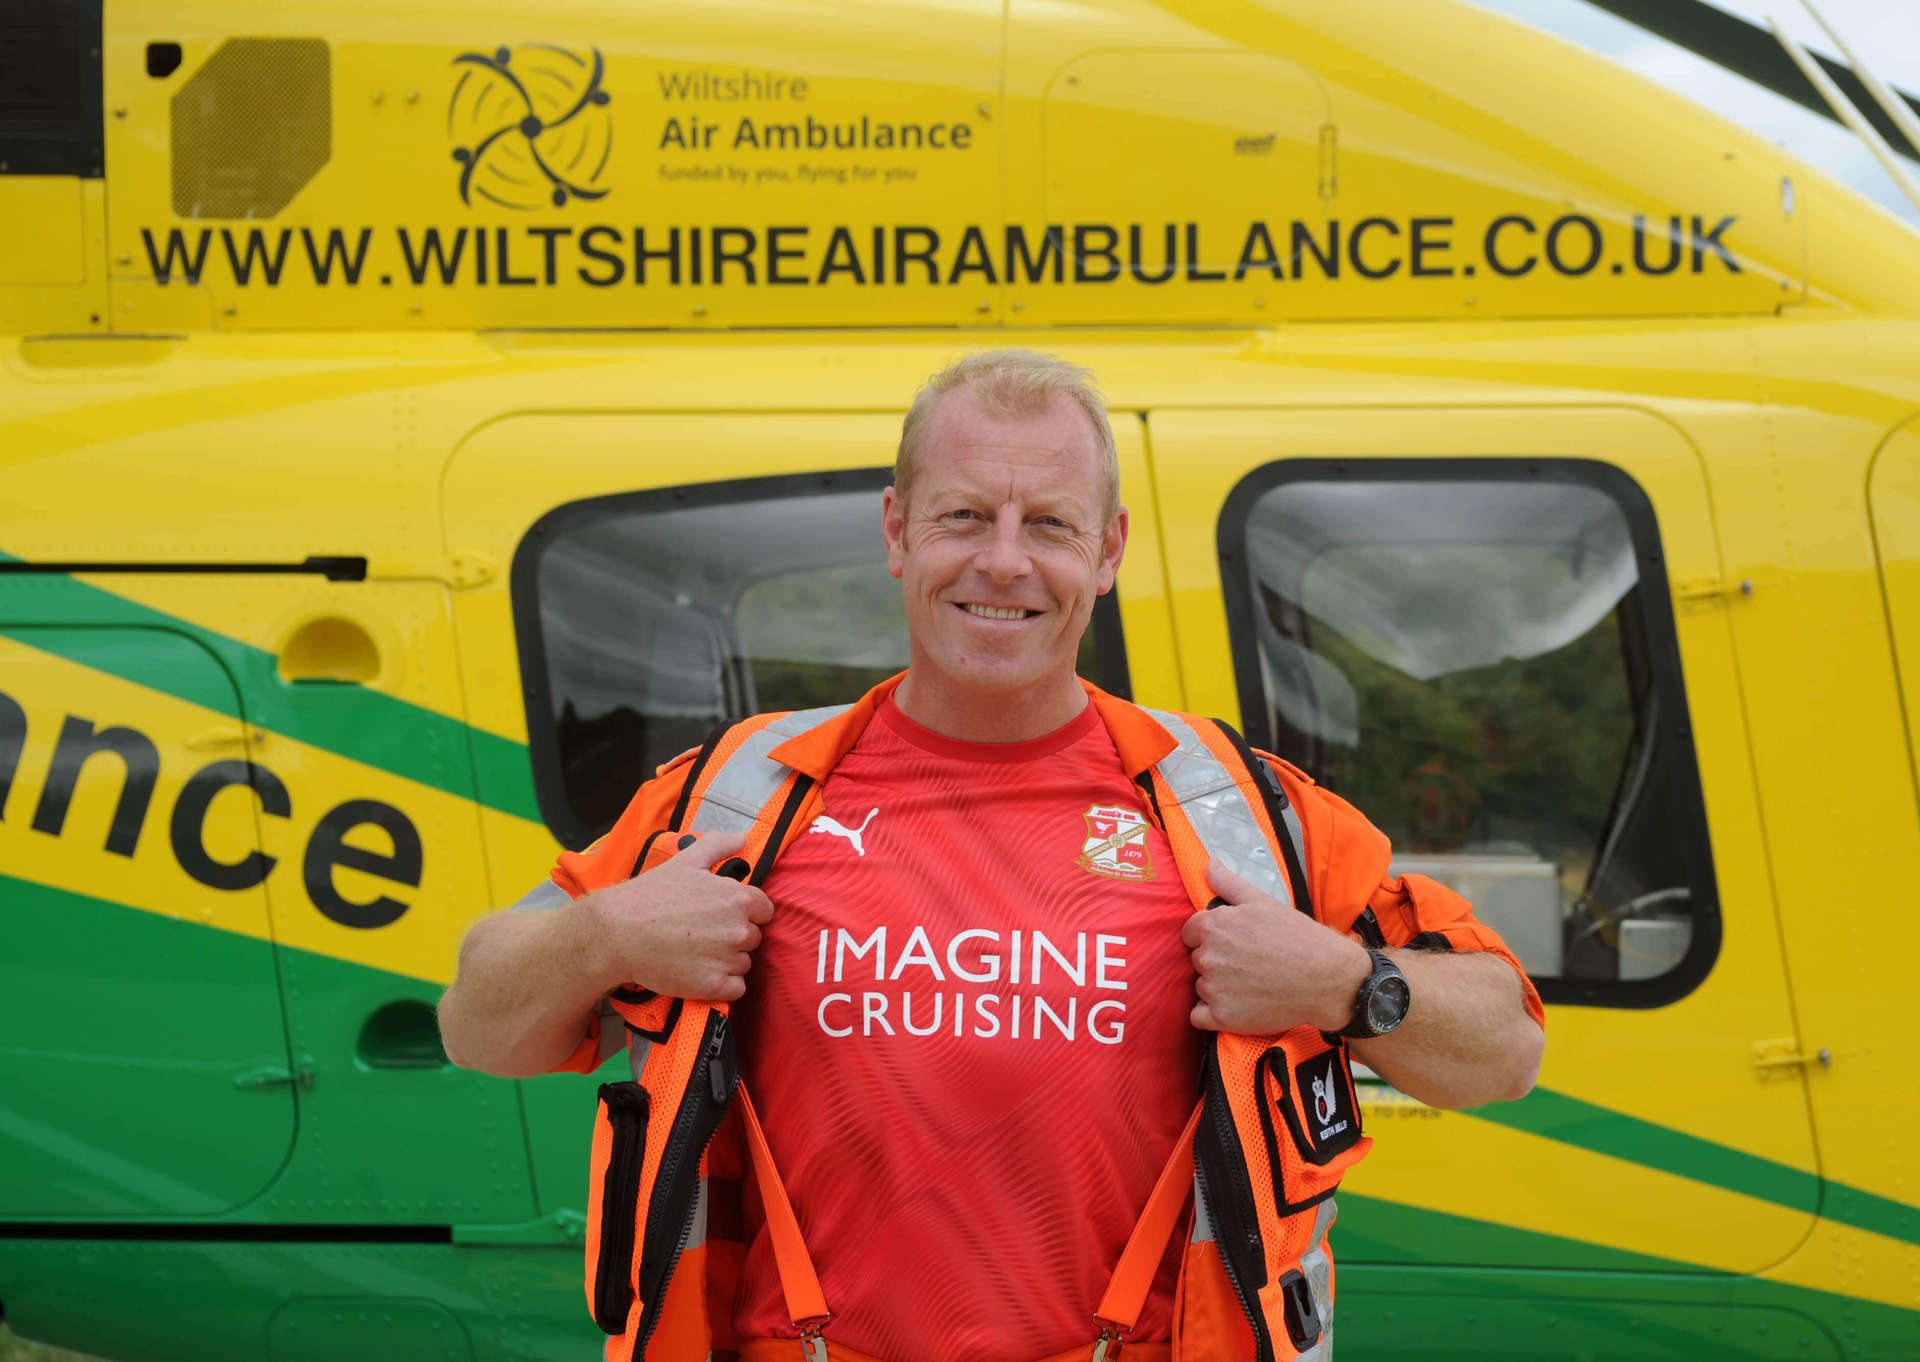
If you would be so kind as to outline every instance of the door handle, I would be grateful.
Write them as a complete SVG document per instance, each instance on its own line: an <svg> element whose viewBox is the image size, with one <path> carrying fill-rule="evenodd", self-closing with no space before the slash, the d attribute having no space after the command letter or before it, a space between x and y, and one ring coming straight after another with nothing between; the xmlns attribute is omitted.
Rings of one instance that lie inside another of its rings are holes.
<svg viewBox="0 0 1920 1362"><path fill-rule="evenodd" d="M1753 1065L1757 1074L1763 1078L1788 1070L1816 1065L1825 1068L1831 1068L1832 1058L1830 1049L1824 1047L1813 1053L1799 1051L1796 1041L1791 1038L1755 1042L1753 1049Z"/></svg>
<svg viewBox="0 0 1920 1362"><path fill-rule="evenodd" d="M258 745L265 739L266 733L258 725L223 725L208 729L189 737L184 744L190 751L205 751L246 744Z"/></svg>
<svg viewBox="0 0 1920 1362"><path fill-rule="evenodd" d="M314 1082L314 1072L311 1059L303 1056L298 1066L292 1069L282 1065L266 1065L238 1074L234 1080L234 1087L239 1090L257 1090L297 1084L303 1089L312 1089Z"/></svg>

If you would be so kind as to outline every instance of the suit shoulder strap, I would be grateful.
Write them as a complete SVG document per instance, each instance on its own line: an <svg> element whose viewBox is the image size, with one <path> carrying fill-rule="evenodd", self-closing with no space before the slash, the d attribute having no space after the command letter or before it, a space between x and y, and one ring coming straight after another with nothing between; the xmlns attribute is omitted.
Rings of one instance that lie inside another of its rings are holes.
<svg viewBox="0 0 1920 1362"><path fill-rule="evenodd" d="M694 760L669 830L702 833L740 831L750 833L749 854L756 882L765 876L785 839L786 831L815 782L771 757L772 751L785 741L844 714L851 706L841 705L756 716L715 730Z"/></svg>
<svg viewBox="0 0 1920 1362"><path fill-rule="evenodd" d="M1313 916L1313 908L1305 869L1305 847L1300 821L1268 764L1225 722L1176 712L1148 709L1147 713L1168 730L1178 745L1152 769L1152 791L1189 890L1205 889L1204 861L1214 856L1264 892Z"/></svg>

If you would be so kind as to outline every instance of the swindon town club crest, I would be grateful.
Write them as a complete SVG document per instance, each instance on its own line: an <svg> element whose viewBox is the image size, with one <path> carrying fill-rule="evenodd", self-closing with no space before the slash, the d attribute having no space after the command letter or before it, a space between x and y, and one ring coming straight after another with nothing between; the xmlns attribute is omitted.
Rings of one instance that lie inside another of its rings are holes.
<svg viewBox="0 0 1920 1362"><path fill-rule="evenodd" d="M1142 812L1127 807L1095 805L1085 815L1088 833L1077 864L1086 870L1119 879L1139 881L1154 878L1148 843L1148 827Z"/></svg>

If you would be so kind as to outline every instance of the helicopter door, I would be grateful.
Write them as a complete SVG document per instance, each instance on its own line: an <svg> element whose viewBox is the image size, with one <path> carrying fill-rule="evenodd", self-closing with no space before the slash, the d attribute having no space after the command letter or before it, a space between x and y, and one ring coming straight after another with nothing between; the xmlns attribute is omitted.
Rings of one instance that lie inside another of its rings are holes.
<svg viewBox="0 0 1920 1362"><path fill-rule="evenodd" d="M1870 503L1889 620L1904 686L1910 759L1920 782L1920 429L1912 422L1894 431L1874 459L1869 483Z"/></svg>
<svg viewBox="0 0 1920 1362"><path fill-rule="evenodd" d="M1240 717L1248 735L1354 803L1392 838L1395 873L1428 875L1465 893L1522 959L1550 1006L1545 1067L1531 1097L1461 1113L1432 1109L1373 1082L1361 1100L1377 1149L1343 1190L1338 1245L1344 1267L1368 1262L1591 1269L1663 1263L1679 1270L1753 1273L1785 1258L1810 1230L1820 1189L1804 1081L1795 1069L1756 1065L1756 1043L1794 1034L1704 476L1690 445L1669 425L1624 409L1474 411L1467 409L1154 413L1150 433L1172 598L1196 603L1179 620L1181 667L1194 710Z"/></svg>
<svg viewBox="0 0 1920 1362"><path fill-rule="evenodd" d="M275 1177L294 1142L295 1104L264 881L273 861L260 850L258 818L285 812L286 787L248 762L249 743L236 686L216 658L192 638L166 630L32 622L40 578L15 577L0 627L0 898L6 945L0 960L0 1219L210 1215L245 1203ZM166 677L164 691L141 682Z"/></svg>

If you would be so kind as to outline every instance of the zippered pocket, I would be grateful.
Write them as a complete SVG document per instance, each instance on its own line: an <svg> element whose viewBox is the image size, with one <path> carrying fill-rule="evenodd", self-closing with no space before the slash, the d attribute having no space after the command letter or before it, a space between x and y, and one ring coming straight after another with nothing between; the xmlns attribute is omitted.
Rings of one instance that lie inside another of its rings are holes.
<svg viewBox="0 0 1920 1362"><path fill-rule="evenodd" d="M586 1292L593 1319L609 1335L624 1332L633 1301L633 1264L640 1209L638 1203L650 1108L649 1093L636 1082L625 1081L601 1085L592 1148L586 1253Z"/></svg>
<svg viewBox="0 0 1920 1362"><path fill-rule="evenodd" d="M1256 1071L1259 1113L1271 1165L1277 1212L1284 1218L1323 1201L1334 1192L1344 1173L1372 1147L1364 1133L1346 1046L1328 1043L1323 1035L1309 1027L1285 1034L1261 1055Z"/></svg>

